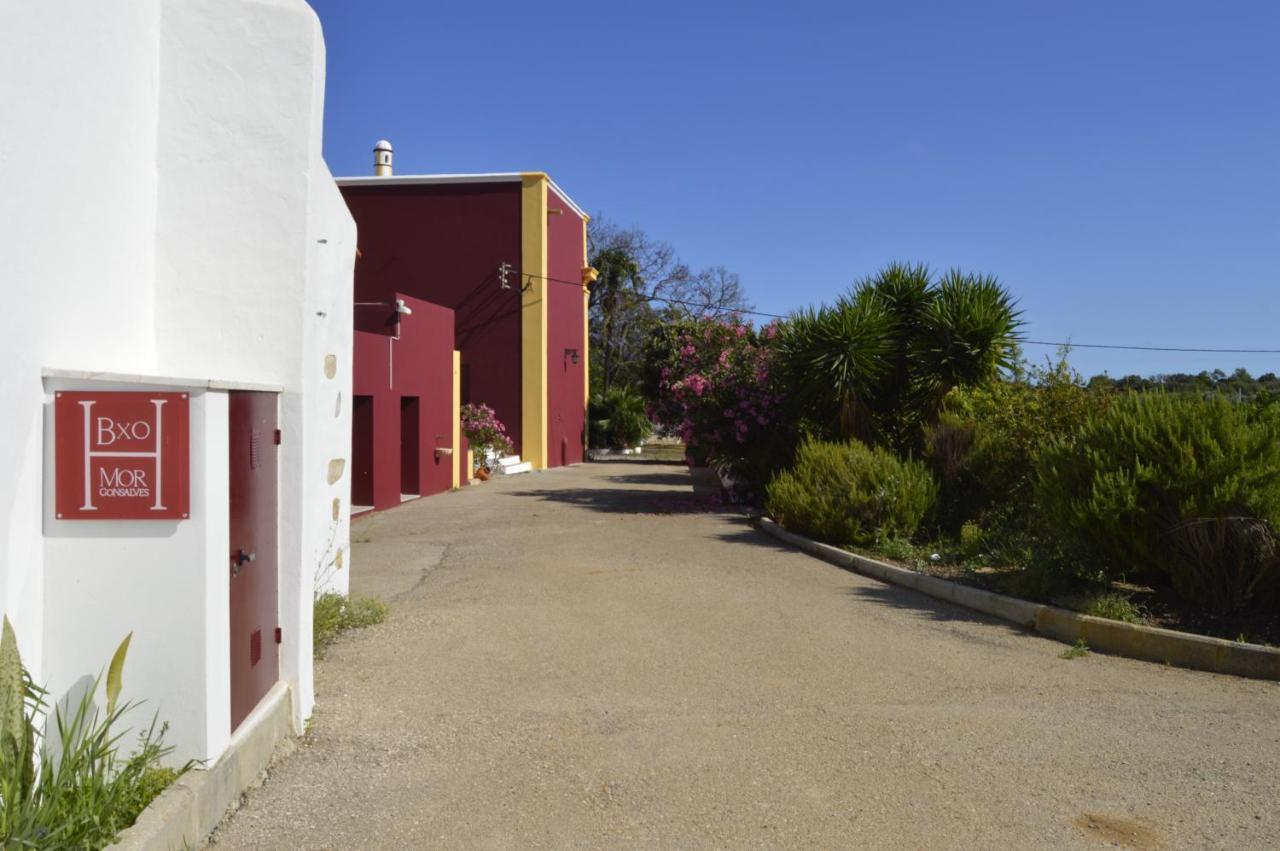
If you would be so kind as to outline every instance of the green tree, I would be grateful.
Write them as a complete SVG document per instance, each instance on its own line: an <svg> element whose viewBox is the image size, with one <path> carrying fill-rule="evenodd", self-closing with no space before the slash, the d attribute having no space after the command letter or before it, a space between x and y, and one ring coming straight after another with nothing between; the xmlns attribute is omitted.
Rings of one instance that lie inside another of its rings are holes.
<svg viewBox="0 0 1280 851"><path fill-rule="evenodd" d="M1009 292L992 277L950 271L937 280L924 265L894 264L857 284L833 305L794 314L783 327L780 340L783 367L797 407L794 415L805 420L811 432L828 437L855 438L914 454L922 448L923 428L937 421L944 397L954 388L979 385L1016 366L1019 313Z"/></svg>
<svg viewBox="0 0 1280 851"><path fill-rule="evenodd" d="M1085 385L1078 373L1071 369L1064 352L1042 367L1019 364L1012 377L952 391L946 398L939 421L926 430L926 454L941 482L938 521L945 531L955 535L966 521L975 521L1001 540L1017 545L1033 530L1036 456L1050 441L1070 441L1091 417L1102 412L1114 395Z"/></svg>
<svg viewBox="0 0 1280 851"><path fill-rule="evenodd" d="M591 377L599 376L599 385L606 394L618 381L618 373L630 365L624 354L631 348L628 343L643 336L644 331L652 322L654 312L645 295L645 285L638 262L625 248L604 249L592 258L592 264L600 274L590 290L591 351L598 361Z"/></svg>

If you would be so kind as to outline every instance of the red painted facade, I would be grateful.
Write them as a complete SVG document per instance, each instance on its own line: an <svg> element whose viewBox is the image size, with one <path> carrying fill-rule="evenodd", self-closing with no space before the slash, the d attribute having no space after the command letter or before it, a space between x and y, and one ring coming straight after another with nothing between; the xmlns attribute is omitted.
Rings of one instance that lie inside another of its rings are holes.
<svg viewBox="0 0 1280 851"><path fill-rule="evenodd" d="M501 289L498 269L505 262L518 271L521 260L521 185L515 182L340 187L357 224L361 256L355 270L355 302L387 301L396 291L452 310L455 320L454 347L461 352L463 401L489 404L507 428L519 451L521 436L521 332L519 287L513 275L511 289ZM362 359L357 352L357 370Z"/></svg>
<svg viewBox="0 0 1280 851"><path fill-rule="evenodd" d="M580 284L584 265L584 222L553 189L548 189L548 208L551 212L548 216L548 278L548 316L547 335L548 357L548 430L547 463L550 467L583 462L585 436L585 397L586 357L583 290Z"/></svg>
<svg viewBox="0 0 1280 851"><path fill-rule="evenodd" d="M361 184L340 186L358 228L361 255L355 271L355 302L389 302L398 295L447 308L454 317L450 344L461 353L461 403L484 403L494 408L520 455L533 455L523 447L522 340L521 301L522 239L525 227L546 227L547 253L547 291L547 426L546 465L553 466L584 461L586 356L586 331L583 308L584 220L567 200L548 186L546 223L523 223L522 184L518 176L482 182ZM359 388L353 416L353 464L368 476L353 478L353 504L382 507L399 501L399 493L380 466L378 453L400 446L389 422L412 421L413 413L391 411L392 401L380 402ZM379 331L359 324L366 308L357 308L356 387L368 387L379 370L377 342L364 337ZM452 410L443 399L438 404L423 397L417 410L418 420ZM458 458L463 481L467 480L464 439ZM434 365L439 354L424 355Z"/></svg>
<svg viewBox="0 0 1280 851"><path fill-rule="evenodd" d="M452 485L452 457L435 453L437 449L451 448L453 432L453 362L455 311L393 289L379 299L357 296L356 303L378 301L388 306L359 306L355 307L353 430L352 453L352 505L385 509L402 503L402 496L427 495L447 491ZM402 298L412 314L398 314L389 305Z"/></svg>

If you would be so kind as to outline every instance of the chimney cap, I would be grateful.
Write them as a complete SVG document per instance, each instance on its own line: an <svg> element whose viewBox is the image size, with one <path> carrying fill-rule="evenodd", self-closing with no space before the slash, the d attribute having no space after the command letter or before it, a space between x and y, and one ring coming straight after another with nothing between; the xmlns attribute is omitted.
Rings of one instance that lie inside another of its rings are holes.
<svg viewBox="0 0 1280 851"><path fill-rule="evenodd" d="M384 139L376 142L373 151L392 151L393 149L391 143Z"/></svg>

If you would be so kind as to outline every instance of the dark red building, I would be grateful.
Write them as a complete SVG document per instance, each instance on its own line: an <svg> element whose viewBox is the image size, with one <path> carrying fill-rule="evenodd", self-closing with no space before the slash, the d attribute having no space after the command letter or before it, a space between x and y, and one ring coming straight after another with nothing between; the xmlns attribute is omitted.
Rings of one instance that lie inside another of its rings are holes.
<svg viewBox="0 0 1280 851"><path fill-rule="evenodd" d="M489 404L506 426L522 458L538 469L583 461L587 388L587 284L595 277L586 260L586 214L543 173L379 177L339 178L338 182L358 228L361 257L355 268L355 302L392 305L397 297L440 306L453 314L452 337L447 345L460 351L460 401ZM355 364L357 387L366 387L386 370L371 347L358 343ZM390 431L380 431L375 409L374 441L391 440ZM391 485L379 486L375 469L374 491L390 495Z"/></svg>

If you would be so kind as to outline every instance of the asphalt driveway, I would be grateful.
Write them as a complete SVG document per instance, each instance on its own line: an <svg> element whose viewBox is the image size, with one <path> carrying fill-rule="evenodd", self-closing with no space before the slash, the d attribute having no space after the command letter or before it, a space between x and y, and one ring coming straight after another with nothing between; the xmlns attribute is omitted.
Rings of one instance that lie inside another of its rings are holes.
<svg viewBox="0 0 1280 851"><path fill-rule="evenodd" d="M309 736L274 764L269 778L214 835L218 849L533 848L876 848L1005 847L1280 848L1280 686L1096 655L1062 660L1063 646L912 592L863 578L791 550L692 495L686 470L677 466L614 462L500 479L356 521L352 586L392 602L388 622L342 639L318 667L318 705Z"/></svg>

